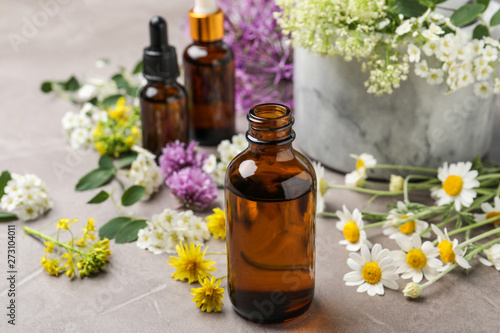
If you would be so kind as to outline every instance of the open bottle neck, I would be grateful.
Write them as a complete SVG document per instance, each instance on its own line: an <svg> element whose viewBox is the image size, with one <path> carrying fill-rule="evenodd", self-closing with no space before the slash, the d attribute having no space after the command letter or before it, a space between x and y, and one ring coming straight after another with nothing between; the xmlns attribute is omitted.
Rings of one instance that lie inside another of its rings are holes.
<svg viewBox="0 0 500 333"><path fill-rule="evenodd" d="M259 146L274 147L279 150L291 148L291 143L295 138L295 133L292 128L294 121L291 109L281 104L261 104L252 108L249 112L247 116L249 124L249 128L246 134L246 137L250 144L250 146Z"/></svg>

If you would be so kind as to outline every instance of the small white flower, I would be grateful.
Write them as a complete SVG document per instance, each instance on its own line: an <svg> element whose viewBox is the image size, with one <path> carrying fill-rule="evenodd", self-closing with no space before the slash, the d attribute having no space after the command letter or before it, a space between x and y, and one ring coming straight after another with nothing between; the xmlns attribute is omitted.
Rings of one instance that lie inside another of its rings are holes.
<svg viewBox="0 0 500 333"><path fill-rule="evenodd" d="M488 266L494 266L499 272L500 270L500 244L495 244L488 249L483 251L484 253L487 257L487 259L483 258L479 258L480 262L485 265Z"/></svg>
<svg viewBox="0 0 500 333"><path fill-rule="evenodd" d="M398 267L396 271L397 274L402 274L400 278L407 279L412 278L412 282L419 283L425 277L428 281L435 277L438 273L437 269L442 266L442 262L436 258L439 254L439 250L433 246L431 242L427 241L422 244L420 236L415 233L410 238L406 237L400 237L396 238L397 244L401 247L401 251L397 250L391 252L391 256Z"/></svg>
<svg viewBox="0 0 500 333"><path fill-rule="evenodd" d="M239 153L248 147L248 142L247 142L245 134L236 134L238 135L234 135L231 140L232 144L238 149Z"/></svg>
<svg viewBox="0 0 500 333"><path fill-rule="evenodd" d="M424 44L424 45L422 49L424 53L428 56L432 56L438 50L439 44L438 44L439 42L435 40L431 40Z"/></svg>
<svg viewBox="0 0 500 333"><path fill-rule="evenodd" d="M90 128L83 127L79 127L74 129L71 133L70 140L70 144L73 149L85 149L87 148L91 145L92 141L92 133Z"/></svg>
<svg viewBox="0 0 500 333"><path fill-rule="evenodd" d="M381 30L385 28L385 27L391 23L390 19L387 18L383 20L379 23L378 29Z"/></svg>
<svg viewBox="0 0 500 333"><path fill-rule="evenodd" d="M491 66L487 65L486 66L480 67L476 67L475 69L475 73L477 80L486 80L490 78L493 71L493 69Z"/></svg>
<svg viewBox="0 0 500 333"><path fill-rule="evenodd" d="M469 207L477 195L477 193L472 189L479 186L479 182L476 178L478 174L478 170L471 170L472 164L471 162L459 162L455 164L453 163L448 166L448 162L445 162L442 167L438 168L438 178L442 183L442 188L431 188L431 196L438 201L435 203L439 206L445 205L453 202L457 211L459 211L462 206Z"/></svg>
<svg viewBox="0 0 500 333"><path fill-rule="evenodd" d="M490 37L483 37L484 42L487 44L492 46L496 48L500 46L500 45L499 41L494 39Z"/></svg>
<svg viewBox="0 0 500 333"><path fill-rule="evenodd" d="M459 70L459 72L457 76L457 87L460 88L466 87L474 82L474 78L473 73L472 73L468 71L465 72L461 70Z"/></svg>
<svg viewBox="0 0 500 333"><path fill-rule="evenodd" d="M425 78L427 78L429 73L429 68L426 60L422 60L421 62L415 65L415 74L420 77Z"/></svg>
<svg viewBox="0 0 500 333"><path fill-rule="evenodd" d="M469 43L463 45L456 50L457 56L457 58L463 61L469 62L473 56L473 52L474 53L472 45Z"/></svg>
<svg viewBox="0 0 500 333"><path fill-rule="evenodd" d="M91 84L87 83L77 90L74 96L75 101L79 103L87 102L93 98L97 95L97 87Z"/></svg>
<svg viewBox="0 0 500 333"><path fill-rule="evenodd" d="M436 226L434 224L430 224L432 229L438 238L438 244L439 252L442 262L446 263L443 267L437 270L444 270L449 267L452 263L456 263L460 266L465 269L472 268L468 262L464 257L465 251L462 249L457 248L458 244L458 240L454 238L453 243L449 238L446 227L444 233Z"/></svg>
<svg viewBox="0 0 500 333"><path fill-rule="evenodd" d="M346 245L346 249L349 251L358 251L364 243L371 249L372 243L366 238L366 233L363 229L364 224L361 212L357 208L350 212L344 204L343 206L343 211L337 211L336 213L340 220L336 224L336 228L342 232L345 239L340 241L339 244Z"/></svg>
<svg viewBox="0 0 500 333"><path fill-rule="evenodd" d="M383 226L383 234L389 236L390 239L395 239L398 237L410 237L414 234L420 234L428 228L429 224L426 222L418 219L414 219L407 222L402 225L398 226L398 223L410 217L414 214L408 210L407 206L401 201L397 201L397 208L390 211L388 215L386 223ZM423 237L428 239L430 237L430 233L426 233Z"/></svg>
<svg viewBox="0 0 500 333"><path fill-rule="evenodd" d="M345 175L345 185L351 187L357 187L361 186L362 183L367 177L365 169L364 168L362 172L355 170Z"/></svg>
<svg viewBox="0 0 500 333"><path fill-rule="evenodd" d="M431 23L429 27L429 31L436 35L440 35L444 34L444 32L441 27L440 27L434 23Z"/></svg>
<svg viewBox="0 0 500 333"><path fill-rule="evenodd" d="M438 41L440 39L438 35L435 34L431 31L427 29L422 32L422 36L429 40L434 41Z"/></svg>
<svg viewBox="0 0 500 333"><path fill-rule="evenodd" d="M474 85L474 91L476 95L477 96L483 98L487 98L492 94L493 90L491 86L488 81L481 81L483 82L479 82Z"/></svg>
<svg viewBox="0 0 500 333"><path fill-rule="evenodd" d="M375 167L377 163L376 159L371 154L363 153L360 155L351 154L350 157L356 159L356 170L361 171L364 167L364 169L366 173L366 169Z"/></svg>
<svg viewBox="0 0 500 333"><path fill-rule="evenodd" d="M494 89L494 93L496 94L500 93L500 79L496 78L495 77Z"/></svg>
<svg viewBox="0 0 500 333"><path fill-rule="evenodd" d="M440 51L444 53L449 54L455 53L457 47L455 37L456 36L452 33L448 33L442 38L441 39L440 47Z"/></svg>
<svg viewBox="0 0 500 333"><path fill-rule="evenodd" d="M419 62L420 60L420 58L421 52L419 48L413 44L409 44L408 47L409 62Z"/></svg>
<svg viewBox="0 0 500 333"><path fill-rule="evenodd" d="M449 66L447 70L448 72L448 76L453 78L458 77L458 76L460 73L460 67L457 63L452 61Z"/></svg>
<svg viewBox="0 0 500 333"><path fill-rule="evenodd" d="M480 53L487 62L492 62L498 59L498 49L489 45L488 45L481 49Z"/></svg>
<svg viewBox="0 0 500 333"><path fill-rule="evenodd" d="M208 158L203 162L203 166L202 167L203 171L208 174L212 174L214 172L216 168L217 162L216 156L214 154L210 154Z"/></svg>
<svg viewBox="0 0 500 333"><path fill-rule="evenodd" d="M473 39L471 43L472 43L473 49L475 53L480 53L480 51L484 48L485 42L484 40Z"/></svg>
<svg viewBox="0 0 500 333"><path fill-rule="evenodd" d="M144 187L146 191L141 200L145 201L149 199L153 193L157 191L163 183L163 179L160 168L158 166L155 161L155 155L143 148L138 146L135 146L131 148L138 153L136 160L132 163L127 176L134 185L139 185Z"/></svg>
<svg viewBox="0 0 500 333"><path fill-rule="evenodd" d="M382 248L380 244L375 244L371 252L365 244L361 248L361 255L354 253L350 253L350 257L347 261L348 265L353 271L344 275L344 280L347 286L359 286L357 290L358 293L367 292L369 296L379 295L384 295L384 287L397 290L399 286L396 280L400 277L395 273L396 267L393 260L390 255L390 251Z"/></svg>
<svg viewBox="0 0 500 333"><path fill-rule="evenodd" d="M63 129L67 130L71 130L77 126L78 126L77 119L78 121L78 116L73 112L70 111L65 114L62 119L62 123Z"/></svg>
<svg viewBox="0 0 500 333"><path fill-rule="evenodd" d="M395 31L396 34L399 35L403 35L411 31L412 27L412 24L410 20L406 20L402 22L402 23Z"/></svg>
<svg viewBox="0 0 500 333"><path fill-rule="evenodd" d="M443 70L438 68L431 68L430 70L429 68L429 73L427 77L427 83L430 85L437 85L442 83L444 74Z"/></svg>

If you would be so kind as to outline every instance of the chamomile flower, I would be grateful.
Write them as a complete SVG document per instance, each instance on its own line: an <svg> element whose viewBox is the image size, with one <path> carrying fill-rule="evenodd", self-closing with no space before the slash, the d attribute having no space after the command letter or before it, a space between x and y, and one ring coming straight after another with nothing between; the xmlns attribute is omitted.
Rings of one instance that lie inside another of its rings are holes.
<svg viewBox="0 0 500 333"><path fill-rule="evenodd" d="M391 251L391 255L399 269L395 270L397 274L402 274L400 278L407 279L412 278L413 282L418 283L423 280L424 275L427 280L430 280L438 274L438 269L442 267L442 262L436 258L439 254L439 250L433 246L431 242L427 241L422 244L420 236L415 233L410 238L406 237L399 237L395 239L402 250Z"/></svg>
<svg viewBox="0 0 500 333"><path fill-rule="evenodd" d="M396 267L393 260L390 255L390 251L382 248L380 244L375 244L371 252L367 246L363 244L361 248L361 255L356 253L350 253L350 257L347 261L348 265L353 271L344 275L344 280L348 286L359 286L357 290L358 293L367 292L369 296L379 295L384 295L384 287L396 290L398 289Z"/></svg>
<svg viewBox="0 0 500 333"><path fill-rule="evenodd" d="M407 206L401 201L397 201L397 208L390 211L388 215L386 223L383 226L383 231L384 235L388 235L390 239L395 239L398 237L405 237L409 238L414 234L420 234L428 228L429 224L426 222L415 218L399 226L398 225L399 222L406 219L410 217L414 214L408 210ZM426 233L423 237L428 239L430 237L430 233Z"/></svg>
<svg viewBox="0 0 500 333"><path fill-rule="evenodd" d="M448 166L448 162L445 162L442 167L438 168L438 173L437 177L442 183L442 188L431 188L431 194L433 198L437 200L436 203L439 206L445 205L450 203L454 203L455 208L458 212L462 206L469 207L477 195L477 193L472 189L479 186L479 181L475 179L478 175L478 171L474 170L471 170L472 164L471 162L459 162L455 164L453 163Z"/></svg>
<svg viewBox="0 0 500 333"><path fill-rule="evenodd" d="M430 225L435 234L437 235L439 243L438 244L439 252L441 259L445 264L442 268L437 270L444 270L449 267L452 263L456 263L460 266L465 269L471 268L470 263L464 258L465 250L457 248L458 240L454 238L453 243L449 238L446 227L444 233L436 226L433 224Z"/></svg>
<svg viewBox="0 0 500 333"><path fill-rule="evenodd" d="M346 245L346 249L349 251L358 251L364 243L371 249L372 244L367 238L366 233L363 229L364 225L361 212L357 208L350 212L344 204L343 206L343 211L337 211L336 213L340 221L336 223L337 229L341 231L346 239L340 241L339 244Z"/></svg>
<svg viewBox="0 0 500 333"><path fill-rule="evenodd" d="M221 311L223 305L222 300L225 296L223 294L225 290L219 287L221 283L220 279L215 280L215 277L210 278L212 279L205 278L200 282L201 286L200 288L192 288L191 291L192 291L191 295L195 296L192 302L196 302L196 306L202 310L209 313L212 311L217 312Z"/></svg>
<svg viewBox="0 0 500 333"><path fill-rule="evenodd" d="M208 247L202 252L200 251L201 247L200 245L196 246L192 243L188 244L184 244L180 243L176 248L179 258L171 256L169 261L167 263L177 270L171 276L176 280L183 280L187 279L189 283L199 282L206 277L212 277L210 272L216 270L216 267L209 267L215 264L215 262L204 258L205 253Z"/></svg>
<svg viewBox="0 0 500 333"><path fill-rule="evenodd" d="M323 196L324 194L322 190L325 187L321 185L325 182L324 179L325 168L320 164L322 163L314 161L312 163L315 170L317 182L317 198L316 213L318 213L323 212L325 208L325 204Z"/></svg>
<svg viewBox="0 0 500 333"><path fill-rule="evenodd" d="M363 180L365 180L367 176L367 169L375 166L377 162L375 158L371 155L366 153L362 153L361 155L357 155L353 154L349 155L356 160L356 168L353 172L346 174L345 179L345 185L353 187L357 187L361 185Z"/></svg>
<svg viewBox="0 0 500 333"><path fill-rule="evenodd" d="M477 222L481 222L487 219L490 219L498 216L498 219L492 222L495 226L500 227L500 197L496 196L495 195L494 202L494 206L493 206L489 203L488 202L482 203L481 208L484 213L485 214L475 214L475 219Z"/></svg>
<svg viewBox="0 0 500 333"><path fill-rule="evenodd" d="M361 172L357 170L355 170L345 175L345 185L351 187L357 187L361 186L363 181L367 178L366 173L365 171Z"/></svg>
<svg viewBox="0 0 500 333"><path fill-rule="evenodd" d="M499 272L500 270L500 244L495 244L488 249L482 252L486 255L487 259L483 258L479 258L480 262L485 265L488 266L494 266Z"/></svg>

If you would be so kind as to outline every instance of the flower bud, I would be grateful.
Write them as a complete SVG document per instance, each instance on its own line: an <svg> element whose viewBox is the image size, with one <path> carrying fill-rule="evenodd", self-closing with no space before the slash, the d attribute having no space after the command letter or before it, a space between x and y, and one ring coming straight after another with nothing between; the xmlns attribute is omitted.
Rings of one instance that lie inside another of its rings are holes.
<svg viewBox="0 0 500 333"><path fill-rule="evenodd" d="M421 288L419 284L413 282L409 282L403 290L404 296L409 297L414 299L420 296Z"/></svg>
<svg viewBox="0 0 500 333"><path fill-rule="evenodd" d="M391 175L390 179L389 190L392 192L400 191L403 190L403 184L404 180L403 177L395 175Z"/></svg>

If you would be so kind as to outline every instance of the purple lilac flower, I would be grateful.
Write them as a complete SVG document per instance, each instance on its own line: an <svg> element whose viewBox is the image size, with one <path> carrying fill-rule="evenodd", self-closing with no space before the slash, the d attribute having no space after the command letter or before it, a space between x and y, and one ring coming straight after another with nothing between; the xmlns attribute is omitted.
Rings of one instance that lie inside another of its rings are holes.
<svg viewBox="0 0 500 333"><path fill-rule="evenodd" d="M201 153L194 151L199 142L193 141L186 147L185 143L182 143L177 140L175 142L167 144L165 148L162 149L162 154L159 158L160 167L164 178L167 179L175 172L187 167L193 166L196 167L201 168L204 162L208 157L208 153Z"/></svg>
<svg viewBox="0 0 500 333"><path fill-rule="evenodd" d="M286 42L289 38L282 33L272 13L280 10L273 0L218 0L219 4L225 14L225 27L226 33L224 41L230 45L234 51L236 62L236 108L238 112L247 112L252 106L262 103L282 103L293 108L293 50Z"/></svg>
<svg viewBox="0 0 500 333"><path fill-rule="evenodd" d="M167 186L169 187L172 193L187 209L198 210L205 208L217 198L218 192L217 186L212 181L211 176L202 171L199 167L187 167L173 173L166 181Z"/></svg>

